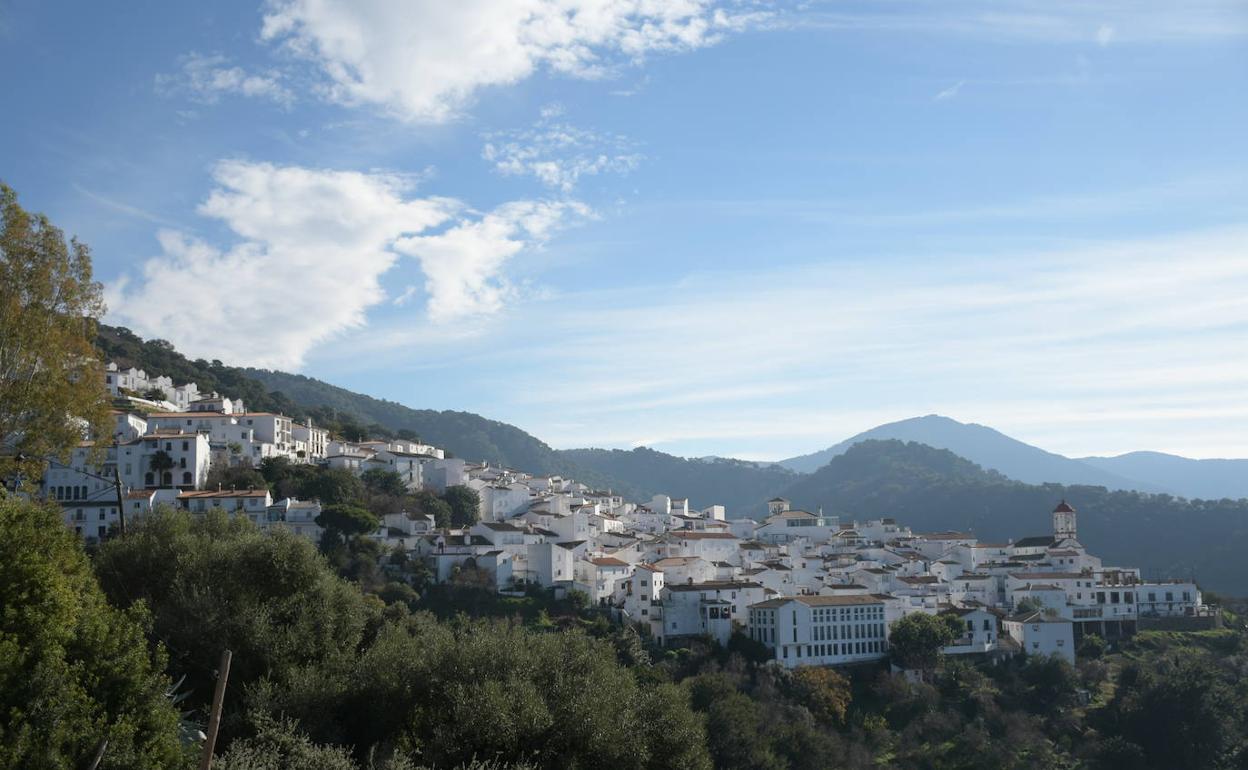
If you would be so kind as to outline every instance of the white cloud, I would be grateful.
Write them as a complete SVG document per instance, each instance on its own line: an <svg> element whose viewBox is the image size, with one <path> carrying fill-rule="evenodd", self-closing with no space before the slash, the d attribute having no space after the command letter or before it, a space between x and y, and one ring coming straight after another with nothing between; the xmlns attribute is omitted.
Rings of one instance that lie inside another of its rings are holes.
<svg viewBox="0 0 1248 770"><path fill-rule="evenodd" d="M417 258L427 279L428 314L436 322L445 322L498 311L514 290L500 272L504 263L522 249L543 243L569 215L583 217L591 215L589 209L577 202L545 202L521 201L506 204L476 220L464 220L440 234L407 237L399 240L395 246L397 251Z"/></svg>
<svg viewBox="0 0 1248 770"><path fill-rule="evenodd" d="M600 77L625 64L640 62L650 53L687 51L716 43L725 35L761 22L767 15L737 2L726 8L713 0L413 0L404 3L383 0L271 0L263 22L262 39L279 42L289 51L318 65L326 79L324 93L331 100L346 104L379 106L403 119L440 123L455 117L482 88L518 83L540 69L577 77Z"/></svg>
<svg viewBox="0 0 1248 770"><path fill-rule="evenodd" d="M582 177L608 173L625 174L635 169L643 158L630 141L616 134L594 132L557 120L564 113L559 105L549 105L541 109L541 118L529 129L488 133L481 157L492 164L497 172L506 175L531 175L546 186L567 193L572 191Z"/></svg>
<svg viewBox="0 0 1248 770"><path fill-rule="evenodd" d="M222 222L234 237L233 244L222 247L171 229L159 232L162 254L146 262L140 280L124 279L108 289L112 318L144 334L169 339L190 355L272 367L298 367L309 348L343 330L364 325L367 310L386 298L379 279L404 252L417 257L425 271L430 314L442 320L499 309L506 292L500 272L505 261L526 246L543 240L575 204L511 203L485 216L473 215L454 199L409 196L411 180L395 175L322 170L228 160L214 169L215 188L198 210L201 215ZM446 223L452 227L439 235L421 236Z"/></svg>
<svg viewBox="0 0 1248 770"><path fill-rule="evenodd" d="M193 53L180 57L181 71L173 75L162 74L155 77L157 92L166 96L184 95L193 100L208 104L217 103L223 95L233 95L270 100L288 107L294 100L294 95L282 82L282 75L276 71L269 71L262 74L250 73L241 67L232 65L229 59L220 55L204 55Z"/></svg>
<svg viewBox="0 0 1248 770"><path fill-rule="evenodd" d="M963 79L953 85L939 92L934 96L934 100L939 101L950 99L958 95L965 82Z"/></svg>
<svg viewBox="0 0 1248 770"><path fill-rule="evenodd" d="M1104 47L1109 45L1112 41L1114 37L1115 31L1111 25L1103 24L1097 29L1096 37L1098 44Z"/></svg>

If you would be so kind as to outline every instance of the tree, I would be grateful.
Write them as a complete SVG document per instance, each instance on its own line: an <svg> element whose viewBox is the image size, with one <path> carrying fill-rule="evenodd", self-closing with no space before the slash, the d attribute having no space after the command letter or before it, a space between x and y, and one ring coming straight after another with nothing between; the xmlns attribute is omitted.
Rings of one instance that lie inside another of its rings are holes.
<svg viewBox="0 0 1248 770"><path fill-rule="evenodd" d="M215 489L219 487L223 489L265 489L267 485L264 476L249 465L228 466L224 465L215 465L211 467L204 486L209 489Z"/></svg>
<svg viewBox="0 0 1248 770"><path fill-rule="evenodd" d="M794 671L791 677L791 687L796 700L808 708L817 719L827 724L838 725L843 723L852 698L849 681L833 669L825 667L803 667Z"/></svg>
<svg viewBox="0 0 1248 770"><path fill-rule="evenodd" d="M1016 614L1022 615L1044 610L1045 608L1043 602L1035 597L1029 596L1022 599L1016 603L1015 610Z"/></svg>
<svg viewBox="0 0 1248 770"><path fill-rule="evenodd" d="M73 239L67 245L62 232L41 215L33 215L20 208L14 190L0 183L0 479L18 473L35 477L41 474L45 457L54 456L67 460L69 452L85 438L83 430L97 436L108 436L108 398L102 362L95 347L96 321L104 312L101 285L93 280L89 248Z"/></svg>
<svg viewBox="0 0 1248 770"><path fill-rule="evenodd" d="M155 401L164 401L168 397L165 391L161 388L154 387L142 392L142 398Z"/></svg>
<svg viewBox="0 0 1248 770"><path fill-rule="evenodd" d="M451 527L452 515L451 506L432 492L428 490L423 490L412 496L413 510L408 513L412 516L421 516L426 515L433 516L436 527L441 528Z"/></svg>
<svg viewBox="0 0 1248 770"><path fill-rule="evenodd" d="M451 526L458 527L468 527L478 522L480 517L480 496L474 489L461 485L449 486L443 496L443 500L451 507Z"/></svg>
<svg viewBox="0 0 1248 770"><path fill-rule="evenodd" d="M167 483L164 481L165 475L174 468L175 464L174 460L168 453L163 450L158 450L149 458L149 466L156 474L156 478L158 485L163 486Z"/></svg>
<svg viewBox="0 0 1248 770"><path fill-rule="evenodd" d="M956 616L940 616L919 612L906 615L892 624L889 636L889 644L894 660L903 668L920 670L925 672L933 670L938 664L942 648L951 644L961 631Z"/></svg>
<svg viewBox="0 0 1248 770"><path fill-rule="evenodd" d="M165 641L171 653L172 673L187 675L187 687L201 706L213 692L212 670L223 647L234 652L225 713L235 713L248 688L264 676L281 680L298 666L316 665L354 655L375 625L382 602L362 596L358 589L335 576L310 542L283 529L265 535L243 517L230 517L216 509L202 516L161 508L137 522L126 538L106 541L95 557L96 571L104 591L117 604L128 608L141 600L151 612L153 637Z"/></svg>
<svg viewBox="0 0 1248 770"><path fill-rule="evenodd" d="M401 475L394 471L382 468L372 468L361 474L360 479L369 493L378 495L401 496L406 495L408 490Z"/></svg>
<svg viewBox="0 0 1248 770"><path fill-rule="evenodd" d="M164 650L150 647L143 635L147 617L141 606L125 613L107 604L78 539L64 526L58 509L0 497L0 768L86 767L101 740L108 741L101 768L162 768L176 766L185 759L178 735L179 716L166 695L170 683L163 674Z"/></svg>
<svg viewBox="0 0 1248 770"><path fill-rule="evenodd" d="M1084 636L1080 642L1077 649L1077 654L1081 657L1091 659L1097 659L1103 656L1107 647L1105 640L1097 634L1089 633Z"/></svg>
<svg viewBox="0 0 1248 770"><path fill-rule="evenodd" d="M1124 738L1128 754L1131 744L1140 747L1147 761L1138 766L1179 769L1235 766L1230 761L1242 750L1244 698L1237 690L1240 677L1235 669L1227 669L1209 656L1189 648L1175 654L1129 665L1120 672L1113 699L1101 717L1103 731Z"/></svg>
<svg viewBox="0 0 1248 770"><path fill-rule="evenodd" d="M346 469L337 468L322 470L307 478L299 491L299 497L318 500L325 505L342 504L357 504L365 497L365 488L360 479Z"/></svg>
<svg viewBox="0 0 1248 770"><path fill-rule="evenodd" d="M342 504L335 504L324 507L316 519L318 525L347 537L364 534L375 531L380 525L378 518L368 510L357 506Z"/></svg>

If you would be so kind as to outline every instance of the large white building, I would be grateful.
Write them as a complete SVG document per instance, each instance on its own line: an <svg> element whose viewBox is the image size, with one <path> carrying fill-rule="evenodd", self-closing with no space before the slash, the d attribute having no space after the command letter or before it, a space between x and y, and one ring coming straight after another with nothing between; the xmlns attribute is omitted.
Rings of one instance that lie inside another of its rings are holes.
<svg viewBox="0 0 1248 770"><path fill-rule="evenodd" d="M845 595L841 596L797 596L769 599L749 607L749 635L769 648L780 665L789 668L805 665L835 665L866 662L886 658L888 650L888 622L885 609L886 597L874 595Z"/></svg>

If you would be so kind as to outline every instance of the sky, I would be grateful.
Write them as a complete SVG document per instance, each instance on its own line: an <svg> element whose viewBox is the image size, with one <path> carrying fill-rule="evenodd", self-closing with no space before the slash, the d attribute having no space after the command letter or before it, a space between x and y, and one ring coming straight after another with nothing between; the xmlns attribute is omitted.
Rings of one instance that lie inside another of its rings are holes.
<svg viewBox="0 0 1248 770"><path fill-rule="evenodd" d="M23 202L91 246L112 322L172 342L188 356L298 372L412 407L471 411L519 426L557 447L651 447L681 455L779 459L820 449L882 422L935 413L985 425L1071 457L1146 449L1203 457L1248 457L1248 3L1228 0L879 0L872 2L733 0L304 0L98 3L0 0L0 176Z"/></svg>

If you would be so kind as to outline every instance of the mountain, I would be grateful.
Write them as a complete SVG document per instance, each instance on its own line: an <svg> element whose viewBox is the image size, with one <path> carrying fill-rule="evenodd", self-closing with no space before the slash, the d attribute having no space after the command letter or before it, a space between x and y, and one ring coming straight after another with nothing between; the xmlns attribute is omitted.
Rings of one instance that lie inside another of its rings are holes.
<svg viewBox="0 0 1248 770"><path fill-rule="evenodd" d="M398 403L361 394L306 376L282 372L248 368L243 370L247 376L280 393L305 409L317 408L348 416L365 424L376 424L392 431L412 431L428 442L451 451L456 457L517 468L536 474L556 474L569 472L557 452L545 443L517 427L468 412L415 409Z"/></svg>
<svg viewBox="0 0 1248 770"><path fill-rule="evenodd" d="M981 466L995 470L1013 479L1029 483L1050 483L1098 485L1113 489L1133 489L1152 492L1169 491L1158 483L1145 482L1034 447L986 426L962 423L940 415L929 415L881 425L859 434L819 452L783 460L779 464L797 472L808 473L815 471L856 444L863 441L892 439L917 442L933 447L948 450Z"/></svg>
<svg viewBox="0 0 1248 770"><path fill-rule="evenodd" d="M1248 545L1248 500L1188 500L1168 495L1109 490L1098 486L1023 483L986 469L947 450L895 440L867 440L854 445L812 474L799 477L783 494L796 507L841 515L843 523L890 515L917 532L955 530L972 532L983 541L998 542L1052 532L1050 511L1063 498L1079 511L1079 540L1109 565L1140 566L1146 577L1196 577L1204 587L1240 595L1248 594L1248 561L1242 557Z"/></svg>
<svg viewBox="0 0 1248 770"><path fill-rule="evenodd" d="M1080 458L1080 462L1126 477L1148 479L1187 497L1205 499L1248 498L1248 459L1210 459L1198 460L1157 452L1140 451L1113 457L1092 457Z"/></svg>

